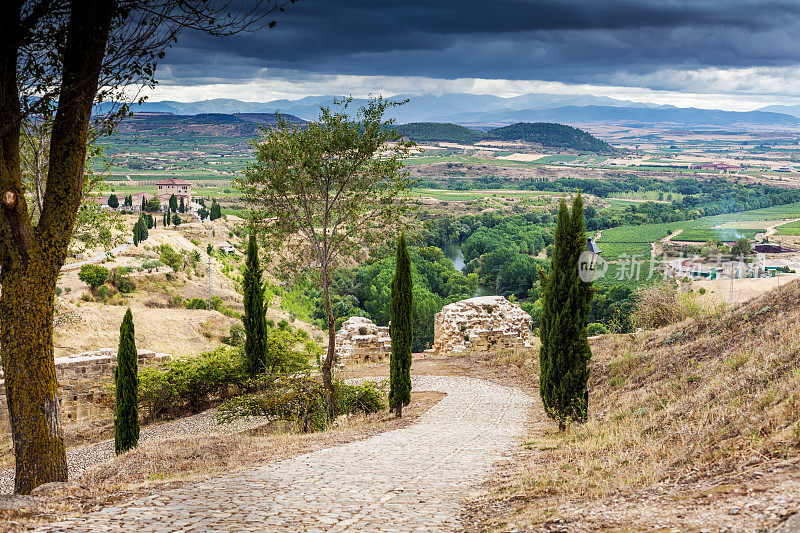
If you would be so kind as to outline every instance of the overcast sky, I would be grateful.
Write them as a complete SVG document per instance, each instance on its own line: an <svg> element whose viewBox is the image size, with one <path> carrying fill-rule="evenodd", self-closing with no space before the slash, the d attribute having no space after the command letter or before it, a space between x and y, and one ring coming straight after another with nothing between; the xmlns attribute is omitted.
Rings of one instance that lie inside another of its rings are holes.
<svg viewBox="0 0 800 533"><path fill-rule="evenodd" d="M300 0L277 16L277 27L221 40L189 33L168 53L159 70L160 84L149 99L190 101L211 98L232 98L259 101L327 94L407 94L465 92L511 96L532 92L584 93L683 106L751 109L775 103L800 104L800 0L404 0Z"/></svg>

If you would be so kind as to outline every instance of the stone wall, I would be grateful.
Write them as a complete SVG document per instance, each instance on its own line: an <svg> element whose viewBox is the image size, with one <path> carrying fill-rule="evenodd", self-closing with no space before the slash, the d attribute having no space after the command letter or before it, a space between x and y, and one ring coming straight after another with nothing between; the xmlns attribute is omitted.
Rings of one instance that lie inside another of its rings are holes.
<svg viewBox="0 0 800 533"><path fill-rule="evenodd" d="M391 353L391 340L389 334L389 328L376 326L373 322L363 317L356 316L348 318L336 335L336 357L339 365L347 365L368 362L379 362L389 357Z"/></svg>
<svg viewBox="0 0 800 533"><path fill-rule="evenodd" d="M510 302L502 296L486 296L464 300L447 305L434 317L434 344L429 353L440 356L458 352L468 349L479 351L532 347L533 338L531 333L532 319L519 305Z"/></svg>
<svg viewBox="0 0 800 533"><path fill-rule="evenodd" d="M104 348L96 351L55 358L56 372L59 385L61 417L63 424L69 424L84 420L98 414L108 411L95 401L99 395L106 392L105 385L113 380L113 372L116 365L117 349ZM0 434L8 435L9 425L3 373L0 369ZM170 355L144 350L138 350L138 364L142 365L167 359Z"/></svg>

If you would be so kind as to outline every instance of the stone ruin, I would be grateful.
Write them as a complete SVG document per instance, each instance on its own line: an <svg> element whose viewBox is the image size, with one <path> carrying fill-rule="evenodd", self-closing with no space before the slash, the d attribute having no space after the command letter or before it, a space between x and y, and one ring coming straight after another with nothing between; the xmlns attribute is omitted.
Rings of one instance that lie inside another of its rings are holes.
<svg viewBox="0 0 800 533"><path fill-rule="evenodd" d="M107 409L96 402L97 398L108 393L106 389L107 384L113 381L113 372L116 365L117 349L105 348L99 350L55 358L56 374L59 386L59 400L63 424L70 424L90 418L100 414L107 416ZM10 433L3 373L0 369L0 434L5 435ZM169 355L146 350L138 350L138 364L142 365L169 359Z"/></svg>
<svg viewBox="0 0 800 533"><path fill-rule="evenodd" d="M335 354L339 365L344 365L368 362L381 362L390 356L391 350L391 341L388 327L379 327L365 317L353 316L346 320L336 335L336 345Z"/></svg>
<svg viewBox="0 0 800 533"><path fill-rule="evenodd" d="M479 351L532 347L532 318L519 305L512 303L502 296L483 296L460 301L445 306L434 316L434 344L428 352L438 356L454 353L469 349Z"/></svg>

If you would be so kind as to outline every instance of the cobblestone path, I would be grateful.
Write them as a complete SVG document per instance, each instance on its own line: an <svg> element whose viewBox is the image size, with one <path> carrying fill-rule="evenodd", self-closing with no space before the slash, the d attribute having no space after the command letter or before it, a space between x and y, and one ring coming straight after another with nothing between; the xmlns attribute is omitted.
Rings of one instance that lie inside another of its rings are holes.
<svg viewBox="0 0 800 533"><path fill-rule="evenodd" d="M422 416L416 424L362 440L265 465L254 470L187 484L179 488L155 494L81 518L52 524L42 531L134 531L138 532L217 531L450 531L459 529L459 515L463 494L490 471L492 464L511 449L523 433L527 412L534 400L520 391L473 378L421 376L414 379L414 389L446 392L447 396Z"/></svg>

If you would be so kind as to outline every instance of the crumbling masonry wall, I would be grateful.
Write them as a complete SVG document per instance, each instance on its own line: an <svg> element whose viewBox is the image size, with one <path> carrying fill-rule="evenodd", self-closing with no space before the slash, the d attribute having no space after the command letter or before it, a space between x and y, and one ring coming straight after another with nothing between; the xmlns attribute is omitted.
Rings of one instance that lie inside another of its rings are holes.
<svg viewBox="0 0 800 533"><path fill-rule="evenodd" d="M105 348L99 350L55 358L56 373L59 385L61 417L63 424L69 424L84 420L108 411L96 402L97 397L105 391L106 384L113 380L113 372L116 365L117 349ZM0 369L0 435L9 435L9 423L3 373ZM146 350L138 350L138 364L141 365L169 359L169 355Z"/></svg>
<svg viewBox="0 0 800 533"><path fill-rule="evenodd" d="M469 349L479 351L532 347L532 318L520 306L511 302L501 296L488 296L467 299L444 306L434 317L434 343L430 352L438 356L446 355Z"/></svg>
<svg viewBox="0 0 800 533"><path fill-rule="evenodd" d="M336 346L335 351L338 363L343 366L368 362L381 362L391 355L391 340L389 334L389 328L376 326L372 321L363 317L355 316L349 318L342 326L336 335Z"/></svg>

